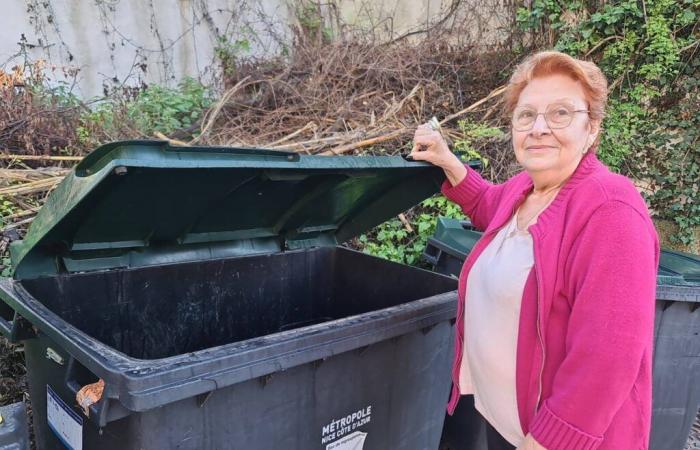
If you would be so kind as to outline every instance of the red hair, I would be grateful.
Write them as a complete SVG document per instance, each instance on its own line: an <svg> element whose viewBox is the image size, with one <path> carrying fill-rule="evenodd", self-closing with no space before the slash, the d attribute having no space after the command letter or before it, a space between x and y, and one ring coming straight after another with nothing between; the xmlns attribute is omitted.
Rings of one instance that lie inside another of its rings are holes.
<svg viewBox="0 0 700 450"><path fill-rule="evenodd" d="M506 115L510 117L517 104L520 94L528 83L534 78L557 74L563 74L580 83L584 91L588 105L590 119L602 120L607 102L608 84L604 75L598 66L591 62L577 59L557 51L542 51L530 56L517 66L509 81L504 94L505 102L504 108ZM591 148L591 152L597 150L600 137L600 133Z"/></svg>

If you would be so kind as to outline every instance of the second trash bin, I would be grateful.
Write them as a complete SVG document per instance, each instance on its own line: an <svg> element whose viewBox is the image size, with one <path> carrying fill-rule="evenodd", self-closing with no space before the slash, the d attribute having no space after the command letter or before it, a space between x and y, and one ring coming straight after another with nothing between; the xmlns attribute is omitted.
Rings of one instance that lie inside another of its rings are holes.
<svg viewBox="0 0 700 450"><path fill-rule="evenodd" d="M120 142L96 149L54 190L24 239L12 247L14 277L0 280L0 331L24 343L38 449L139 449L432 450L438 447L448 392L452 322L456 308L456 282L449 277L362 254L337 245L438 192L442 176L437 168L396 157L313 157L281 152L228 148L177 148L153 142ZM77 405L77 393L91 401Z"/></svg>
<svg viewBox="0 0 700 450"><path fill-rule="evenodd" d="M652 425L650 443L650 450L683 450L700 404L700 309L700 256L662 249L657 280L657 296L655 320L655 341L653 371ZM467 255L481 236L467 221L439 217L434 237L430 238L423 257L437 272L457 277ZM485 430L481 416L467 399L452 416L447 416L441 442L441 450L486 450Z"/></svg>

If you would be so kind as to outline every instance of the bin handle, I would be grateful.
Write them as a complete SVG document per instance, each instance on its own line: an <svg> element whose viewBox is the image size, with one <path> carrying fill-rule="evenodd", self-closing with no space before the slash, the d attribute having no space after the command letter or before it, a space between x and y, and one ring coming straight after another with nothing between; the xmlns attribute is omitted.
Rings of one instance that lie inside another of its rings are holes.
<svg viewBox="0 0 700 450"><path fill-rule="evenodd" d="M71 355L68 360L64 381L69 393L77 401L77 394L83 387L81 383L77 381L76 373L82 365ZM86 417L94 420L99 423L105 417L107 400L104 396L104 384L98 400L81 407ZM100 426L104 426L102 423ZM99 377L97 377L99 382Z"/></svg>
<svg viewBox="0 0 700 450"><path fill-rule="evenodd" d="M126 417L133 412L126 409L117 401L110 399L109 391L112 389L109 385L107 381L100 378L82 365L76 358L71 355L68 360L64 379L64 383L68 391L77 404L77 398L78 392L85 387L83 383L79 382L78 371L86 371L99 381L92 385L101 384L101 389L99 393L99 398L92 402L80 406L87 418L98 426L103 428L108 423Z"/></svg>
<svg viewBox="0 0 700 450"><path fill-rule="evenodd" d="M434 255L432 255L424 251L423 255L423 259L429 264L433 266L436 266L438 262L438 257Z"/></svg>
<svg viewBox="0 0 700 450"><path fill-rule="evenodd" d="M11 316L15 311L1 300L0 299L0 334L10 340L12 332L13 327L13 323L10 319L5 317Z"/></svg>
<svg viewBox="0 0 700 450"><path fill-rule="evenodd" d="M429 242L424 251L422 256L424 260L434 267L437 266L439 260L442 252L439 248L433 245ZM434 255L433 253L434 250Z"/></svg>
<svg viewBox="0 0 700 450"><path fill-rule="evenodd" d="M107 403L107 398L100 398L97 402L87 405L88 413L83 410L83 414L87 419L92 420L101 427L106 425L106 421L100 420L106 415ZM77 393L81 390L82 386L74 380L70 380L65 382L74 403L77 403ZM84 407L79 406L81 410Z"/></svg>
<svg viewBox="0 0 700 450"><path fill-rule="evenodd" d="M163 149L168 152L189 153L198 153L202 154L209 153L218 153L237 156L268 157L280 158L288 161L297 162L300 160L299 154L295 152L269 149L237 147L219 147L215 146L207 147L168 146L167 146Z"/></svg>
<svg viewBox="0 0 700 450"><path fill-rule="evenodd" d="M16 312L14 312L14 316L12 320L7 319L0 315L0 334L4 336L9 342L14 343L24 340L32 339L36 337L36 332L32 329L31 325Z"/></svg>

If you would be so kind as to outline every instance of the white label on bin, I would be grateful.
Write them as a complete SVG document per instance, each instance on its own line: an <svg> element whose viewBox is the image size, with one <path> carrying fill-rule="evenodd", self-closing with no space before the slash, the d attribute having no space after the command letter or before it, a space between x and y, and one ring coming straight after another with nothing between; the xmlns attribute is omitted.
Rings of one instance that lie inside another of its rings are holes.
<svg viewBox="0 0 700 450"><path fill-rule="evenodd" d="M368 433L357 431L345 437L326 446L326 450L363 450L364 444L367 434Z"/></svg>
<svg viewBox="0 0 700 450"><path fill-rule="evenodd" d="M57 395L49 385L47 385L47 419L49 427L69 450L82 450L82 435L83 418L74 411Z"/></svg>
<svg viewBox="0 0 700 450"><path fill-rule="evenodd" d="M332 420L322 427L321 434L321 444L326 446L326 450L362 450L367 433L362 433L355 430L371 422L372 405L368 406L345 416Z"/></svg>

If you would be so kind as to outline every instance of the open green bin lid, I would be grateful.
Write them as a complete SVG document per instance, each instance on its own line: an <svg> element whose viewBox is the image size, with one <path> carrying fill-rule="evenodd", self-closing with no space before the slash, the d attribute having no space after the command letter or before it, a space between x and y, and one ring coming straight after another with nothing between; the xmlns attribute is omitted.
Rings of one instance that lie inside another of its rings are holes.
<svg viewBox="0 0 700 450"><path fill-rule="evenodd" d="M439 217L434 236L430 240L431 244L439 246L441 250L463 261L476 243L480 238L482 233L475 230L468 221ZM659 269L657 279L658 284L686 286L700 286L700 256L686 253L663 249L660 255Z"/></svg>
<svg viewBox="0 0 700 450"><path fill-rule="evenodd" d="M440 169L426 163L405 161L401 156L389 157L309 156L271 150L222 147L174 147L160 141L126 141L112 143L98 148L81 161L51 194L37 215L24 239L11 244L11 255L15 279L64 273L123 267L132 267L235 256L341 243L366 231L438 192L443 176Z"/></svg>

